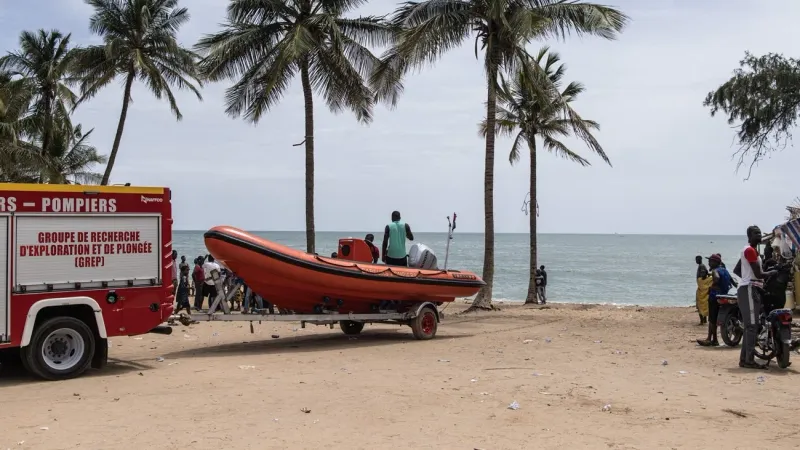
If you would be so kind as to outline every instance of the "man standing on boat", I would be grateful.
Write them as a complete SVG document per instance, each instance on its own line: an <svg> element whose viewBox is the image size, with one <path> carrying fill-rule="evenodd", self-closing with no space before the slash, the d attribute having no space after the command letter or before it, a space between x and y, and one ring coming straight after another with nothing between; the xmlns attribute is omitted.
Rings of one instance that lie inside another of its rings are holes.
<svg viewBox="0 0 800 450"><path fill-rule="evenodd" d="M382 259L385 264L397 266L407 266L408 264L406 245L406 239L414 241L414 238L409 225L401 221L401 216L399 211L393 211L391 217L392 222L385 227L385 231L382 248Z"/></svg>

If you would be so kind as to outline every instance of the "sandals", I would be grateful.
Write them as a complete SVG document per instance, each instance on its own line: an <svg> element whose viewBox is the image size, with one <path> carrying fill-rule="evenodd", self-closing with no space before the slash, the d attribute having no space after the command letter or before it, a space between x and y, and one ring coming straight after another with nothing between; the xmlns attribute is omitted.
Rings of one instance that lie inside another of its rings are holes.
<svg viewBox="0 0 800 450"><path fill-rule="evenodd" d="M716 347L720 345L718 341L714 340L710 340L706 339L706 340L697 339L698 346L699 345L705 347Z"/></svg>

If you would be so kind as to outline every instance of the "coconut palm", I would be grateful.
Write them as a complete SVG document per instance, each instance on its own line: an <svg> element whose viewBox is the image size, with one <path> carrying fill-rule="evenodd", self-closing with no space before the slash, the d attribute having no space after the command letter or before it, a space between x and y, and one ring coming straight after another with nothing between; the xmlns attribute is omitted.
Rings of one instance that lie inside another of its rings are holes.
<svg viewBox="0 0 800 450"><path fill-rule="evenodd" d="M544 47L535 58L528 61L527 65L535 65L542 70L522 67L513 74L510 81L502 77L498 91L497 132L514 137L509 159L512 165L520 160L521 152L527 147L530 158L530 203L537 206L537 150L541 148L586 167L591 163L570 149L561 139L573 135L583 142L590 150L610 165L610 161L591 131L600 129L598 123L582 118L570 105L585 88L580 83L572 82L561 90L566 66L560 63L559 55ZM537 265L537 211L530 211L530 251L529 284L526 303L537 303L535 280ZM482 125L482 131L486 133L486 121Z"/></svg>
<svg viewBox="0 0 800 450"><path fill-rule="evenodd" d="M388 45L392 37L392 28L377 17L345 18L345 14L362 4L366 0L305 0L293 2L274 0L232 0L228 5L227 18L222 31L202 38L196 46L205 56L201 64L202 73L213 81L232 78L237 80L226 92L227 113L233 117L241 116L254 123L281 100L292 79L299 74L303 92L305 119L305 179L307 252L315 252L314 197L314 92L322 97L330 110L337 113L345 109L351 110L361 123L371 122L374 96L364 81L380 61L367 47Z"/></svg>
<svg viewBox="0 0 800 450"><path fill-rule="evenodd" d="M82 101L91 97L119 76L124 82L122 105L119 121L111 151L101 184L107 185L118 153L128 110L133 83L136 79L146 84L150 92L158 99L166 97L177 120L182 120L182 115L173 94L171 86L191 91L199 99L203 99L196 85L201 85L196 70L197 54L179 45L176 36L178 29L190 19L187 9L177 7L178 0L84 0L95 9L90 19L90 31L103 37L104 44L87 47L78 52L77 73L81 83Z"/></svg>
<svg viewBox="0 0 800 450"><path fill-rule="evenodd" d="M473 303L473 308L490 308L494 269L494 232L493 203L496 97L497 77L501 69L512 70L527 56L525 45L534 39L562 38L571 33L595 35L612 40L624 27L629 18L614 8L577 1L553 0L427 0L422 2L406 2L396 11L392 20L394 25L401 28L396 45L384 56L385 64L375 73L378 94L395 99L403 87L400 82L402 74L412 68L419 68L433 63L446 52L463 44L474 36L476 58L479 44L482 51L487 83L486 119L489 126L485 138L484 204L485 220L485 245L483 277L486 284Z"/></svg>
<svg viewBox="0 0 800 450"><path fill-rule="evenodd" d="M95 147L89 145L88 140L94 129L84 133L80 124L69 131L55 137L50 154L50 161L43 177L47 182L55 184L100 184L103 174L92 172L93 167L97 164L106 164L107 158L103 155L99 155Z"/></svg>
<svg viewBox="0 0 800 450"><path fill-rule="evenodd" d="M20 78L13 79L9 73L0 71L0 182L38 182L41 171L49 166L49 157L42 152L41 148L30 143L29 140L37 136L37 120L31 113L31 103L34 96L33 84L28 79Z"/></svg>
<svg viewBox="0 0 800 450"><path fill-rule="evenodd" d="M73 67L75 51L69 48L70 35L65 35L55 30L50 31L40 30L36 32L23 31L19 38L20 49L9 53L0 59L0 71L6 74L6 85L17 92L17 100L27 100L28 104L18 104L21 117L25 119L25 132L29 135L35 135L40 139L42 153L47 154L54 136L62 131L71 127L69 117L70 109L76 104L77 96L69 87L70 80L69 75Z"/></svg>

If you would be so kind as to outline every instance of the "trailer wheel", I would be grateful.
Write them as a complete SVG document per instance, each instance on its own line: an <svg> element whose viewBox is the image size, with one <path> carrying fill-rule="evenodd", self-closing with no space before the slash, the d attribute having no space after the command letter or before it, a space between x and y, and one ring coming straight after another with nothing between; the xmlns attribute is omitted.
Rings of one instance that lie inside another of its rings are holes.
<svg viewBox="0 0 800 450"><path fill-rule="evenodd" d="M347 320L343 320L339 322L341 330L347 335L357 335L361 333L365 325L363 322L359 322Z"/></svg>
<svg viewBox="0 0 800 450"><path fill-rule="evenodd" d="M418 316L411 320L410 324L414 337L419 340L427 340L435 337L438 327L438 323L436 313L432 307L426 305L420 312Z"/></svg>
<svg viewBox="0 0 800 450"><path fill-rule="evenodd" d="M72 378L79 376L90 366L95 350L96 341L93 334L89 327L82 321L72 317L56 317L48 320L36 327L33 333L30 344L22 349L22 356L25 365L34 375L47 380L60 380Z"/></svg>

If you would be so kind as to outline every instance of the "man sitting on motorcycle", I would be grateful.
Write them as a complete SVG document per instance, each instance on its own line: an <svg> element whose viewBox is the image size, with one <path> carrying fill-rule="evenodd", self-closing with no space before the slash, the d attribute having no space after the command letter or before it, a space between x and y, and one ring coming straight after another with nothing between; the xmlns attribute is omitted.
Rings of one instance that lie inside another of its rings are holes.
<svg viewBox="0 0 800 450"><path fill-rule="evenodd" d="M748 245L743 249L739 261L734 269L734 273L741 278L737 292L738 302L744 324L744 333L739 365L743 368L766 369L766 365L762 365L755 362L755 350L758 328L758 320L761 310L761 300L758 290L763 284L764 279L775 274L775 271L762 272L762 262L757 250L762 238L762 234L760 228L754 225L747 228Z"/></svg>
<svg viewBox="0 0 800 450"><path fill-rule="evenodd" d="M723 295L727 294L731 287L737 285L723 264L720 254L713 254L708 258L712 279L712 284L709 293L709 298L708 337L704 340L697 339L698 344L702 346L719 346L717 335L718 323L719 304L717 300L717 295Z"/></svg>

